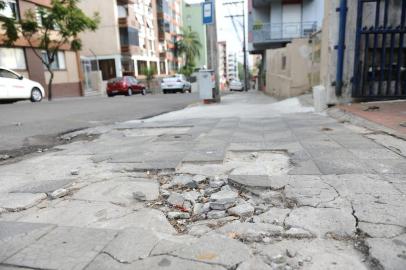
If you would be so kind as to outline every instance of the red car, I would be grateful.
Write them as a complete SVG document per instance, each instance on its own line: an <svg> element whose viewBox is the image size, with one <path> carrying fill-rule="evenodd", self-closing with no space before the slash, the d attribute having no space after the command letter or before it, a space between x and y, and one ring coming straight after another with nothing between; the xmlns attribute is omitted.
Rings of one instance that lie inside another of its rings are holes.
<svg viewBox="0 0 406 270"><path fill-rule="evenodd" d="M144 85L139 83L137 79L131 76L123 76L125 77L121 77L109 80L107 84L107 89L106 91L108 96L111 97L121 94L128 96L131 96L132 94L139 93L145 96L146 90Z"/></svg>

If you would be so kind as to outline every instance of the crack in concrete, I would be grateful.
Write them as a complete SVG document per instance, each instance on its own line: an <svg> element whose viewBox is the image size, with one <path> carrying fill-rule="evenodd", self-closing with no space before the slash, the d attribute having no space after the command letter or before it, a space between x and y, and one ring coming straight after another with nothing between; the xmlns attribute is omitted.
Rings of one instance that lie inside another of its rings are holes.
<svg viewBox="0 0 406 270"><path fill-rule="evenodd" d="M226 265L219 263L213 263L205 261L197 260L198 259L187 258L173 254L169 253L165 253L157 255L159 254L149 256L151 257L164 256L168 256L176 258L183 260L200 263L211 265L224 267L225 269L232 270L234 266L229 267Z"/></svg>
<svg viewBox="0 0 406 270"><path fill-rule="evenodd" d="M121 260L116 257L112 254L104 250L100 253L102 254L106 254L107 255L115 261L121 264L130 264L133 263L128 261L122 260Z"/></svg>
<svg viewBox="0 0 406 270"><path fill-rule="evenodd" d="M352 213L353 218L354 217L355 221L355 225L356 229L354 246L356 250L357 250L363 254L365 261L365 262L369 267L370 269L375 270L384 270L384 268L380 261L374 257L371 256L369 250L369 246L365 243L366 238L370 237L369 235L362 231L359 227L359 223L360 221L357 215L356 216L356 211L352 203L353 202L349 202L351 203Z"/></svg>

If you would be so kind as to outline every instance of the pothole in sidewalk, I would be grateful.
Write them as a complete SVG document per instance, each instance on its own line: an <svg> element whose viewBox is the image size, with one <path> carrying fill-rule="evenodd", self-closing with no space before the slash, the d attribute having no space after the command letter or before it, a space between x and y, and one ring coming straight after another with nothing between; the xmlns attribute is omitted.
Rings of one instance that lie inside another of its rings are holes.
<svg viewBox="0 0 406 270"><path fill-rule="evenodd" d="M190 129L190 127L177 127L163 128L159 128L153 127L155 128L149 128L129 129L124 130L120 131L123 132L125 137L131 137L150 136L156 136L171 135L182 134L187 133Z"/></svg>
<svg viewBox="0 0 406 270"><path fill-rule="evenodd" d="M231 174L236 175L266 175L270 176L283 175L288 173L291 168L289 155L285 151L243 152L237 152L231 151L228 152L224 161L224 166L231 169Z"/></svg>

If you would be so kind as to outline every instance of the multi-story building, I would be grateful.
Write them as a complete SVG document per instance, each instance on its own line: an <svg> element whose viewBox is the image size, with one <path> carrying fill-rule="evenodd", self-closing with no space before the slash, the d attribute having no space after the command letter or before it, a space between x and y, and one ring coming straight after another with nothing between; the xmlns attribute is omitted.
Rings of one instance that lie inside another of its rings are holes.
<svg viewBox="0 0 406 270"><path fill-rule="evenodd" d="M181 59L177 53L175 44L181 31L182 23L182 19L181 0L157 0L157 8L155 13L158 20L158 29L159 47L160 69L165 71L166 74L171 74L175 73L179 68L181 63Z"/></svg>
<svg viewBox="0 0 406 270"><path fill-rule="evenodd" d="M218 72L220 80L220 81L227 80L228 76L228 71L227 52L227 42L225 41L220 41L222 42L218 42L218 55L219 59L218 64Z"/></svg>
<svg viewBox="0 0 406 270"><path fill-rule="evenodd" d="M248 48L251 53L262 53L265 49L279 48L283 47L294 39L306 37L315 31L321 28L324 9L324 0L248 0L248 29L249 33L248 40Z"/></svg>
<svg viewBox="0 0 406 270"><path fill-rule="evenodd" d="M105 80L125 75L142 76L146 68L153 68L158 74L165 73L165 70L160 70L159 61L158 39L157 30L157 21L154 15L156 12L156 2L149 0L87 0L80 2L80 7L87 15L91 15L96 12L100 14L101 20L98 29L94 32L88 32L81 35L83 45L81 53L81 58L85 73L90 70L100 70L102 74L102 79Z"/></svg>
<svg viewBox="0 0 406 270"><path fill-rule="evenodd" d="M190 3L190 4L183 1L183 8L182 12L183 22L183 26L188 28L197 33L201 44L200 52L200 56L195 58L195 64L197 68L207 68L207 48L206 31L205 27L202 23L202 8L201 3L193 3L195 4Z"/></svg>
<svg viewBox="0 0 406 270"><path fill-rule="evenodd" d="M0 38L0 66L15 70L24 76L41 84L46 88L50 75L46 70L41 60L36 55L35 50L37 50L37 54L41 55L44 53L36 49L31 49L27 41L22 38L15 42L12 47L4 47ZM79 58L77 53L66 47L61 49L58 53L57 59L54 63L53 97L79 96L83 95L81 83ZM3 0L6 4L6 8L0 12L4 16L16 18L16 19L23 18L28 10L35 12L42 7L49 7L51 1L45 0ZM38 15L39 24L41 19Z"/></svg>
<svg viewBox="0 0 406 270"><path fill-rule="evenodd" d="M321 29L324 12L324 0L248 0L248 51L252 54L258 54L262 56L261 66L258 77L259 88L275 96L286 97L300 94L311 89L310 75L313 71L311 68L311 46L309 39L314 33Z"/></svg>
<svg viewBox="0 0 406 270"><path fill-rule="evenodd" d="M233 80L237 80L239 79L238 72L238 65L237 54L235 53L229 53L227 57L227 80L229 81Z"/></svg>

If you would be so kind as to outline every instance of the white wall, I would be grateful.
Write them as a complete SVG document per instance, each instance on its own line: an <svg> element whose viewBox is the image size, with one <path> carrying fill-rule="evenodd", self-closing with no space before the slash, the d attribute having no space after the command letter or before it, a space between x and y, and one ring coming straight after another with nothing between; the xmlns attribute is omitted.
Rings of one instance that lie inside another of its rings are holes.
<svg viewBox="0 0 406 270"><path fill-rule="evenodd" d="M324 14L324 0L304 0L303 3L303 22L308 22L317 21L317 24L319 30L322 26Z"/></svg>

